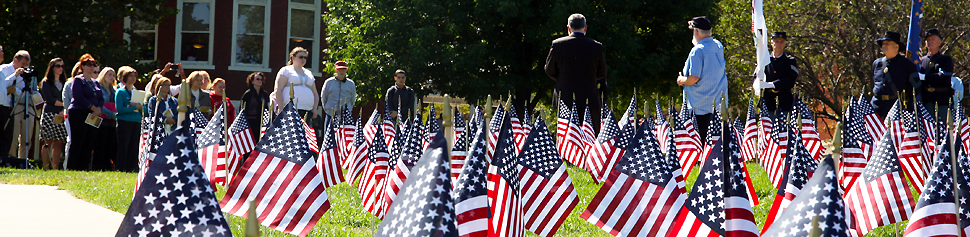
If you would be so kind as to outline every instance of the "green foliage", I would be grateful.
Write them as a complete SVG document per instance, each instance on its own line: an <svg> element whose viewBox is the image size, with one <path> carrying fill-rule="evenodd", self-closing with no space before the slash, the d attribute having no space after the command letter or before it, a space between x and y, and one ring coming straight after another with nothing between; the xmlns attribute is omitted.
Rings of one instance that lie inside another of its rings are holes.
<svg viewBox="0 0 970 237"><path fill-rule="evenodd" d="M911 1L864 0L856 1L805 0L801 1L764 1L764 10L768 28L772 31L787 31L789 38L786 50L797 57L800 74L795 91L811 104L823 106L824 110L816 111L819 118L841 118L843 103L846 98L870 92L872 87L872 62L883 55L875 40L882 37L886 31L900 32L907 41ZM732 91L733 95L751 95L751 75L755 68L754 44L751 31L751 0L722 0L717 4L721 21L715 24L715 34L723 40L728 65L727 70L729 78L747 78L732 82L741 91ZM967 33L970 29L970 1L924 0L923 30L939 27L945 38L942 50L955 58L954 75L966 79L970 73L970 37Z"/></svg>
<svg viewBox="0 0 970 237"><path fill-rule="evenodd" d="M130 16L133 20L157 23L164 17L176 14L177 10L173 8L160 6L167 0L144 0L68 1L46 0L35 1L19 0L6 0L0 8L0 43L4 48L6 62L10 62L17 50L27 50L31 55L31 64L43 73L47 68L47 64L51 59L59 57L65 60L66 68L68 72L80 56L86 53L92 54L102 67L108 66L116 68L126 65L132 66L142 72L154 70L154 65L138 62L138 53L155 45L128 44L115 30L123 26L124 18ZM139 39L139 35L131 34L131 42L146 42ZM132 33L126 29L126 33Z"/></svg>
<svg viewBox="0 0 970 237"><path fill-rule="evenodd" d="M543 69L551 41L566 34L566 18L573 13L583 13L587 18L590 37L603 43L607 59L611 95L606 102L614 106L627 103L628 99L637 87L642 98L657 93L655 97L678 98L680 89L674 82L690 47L690 33L685 23L690 17L711 14L714 0L684 2L619 0L615 1L580 0L563 1L519 0L450 1L440 0L410 1L384 0L327 0L329 14L323 15L328 28L327 38L330 48L325 51L334 61L343 60L353 64L350 75L358 84L358 94L364 104L377 102L383 95L383 89L392 85L393 72L399 68L408 71L409 83L421 95L434 93L457 95L471 102L482 101L489 94L496 98L513 93L516 109L531 108L540 102L548 105L555 82L546 76Z"/></svg>

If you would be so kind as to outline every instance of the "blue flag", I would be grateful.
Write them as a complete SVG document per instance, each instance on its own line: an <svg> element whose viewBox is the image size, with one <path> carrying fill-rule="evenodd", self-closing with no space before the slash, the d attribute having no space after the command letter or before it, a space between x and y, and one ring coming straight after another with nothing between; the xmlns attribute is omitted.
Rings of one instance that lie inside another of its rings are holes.
<svg viewBox="0 0 970 237"><path fill-rule="evenodd" d="M923 13L923 0L912 0L913 2L911 10L910 18L908 39L907 50L910 51L910 59L914 62L918 64L920 59L918 54L921 43L920 32L921 34L921 20Z"/></svg>

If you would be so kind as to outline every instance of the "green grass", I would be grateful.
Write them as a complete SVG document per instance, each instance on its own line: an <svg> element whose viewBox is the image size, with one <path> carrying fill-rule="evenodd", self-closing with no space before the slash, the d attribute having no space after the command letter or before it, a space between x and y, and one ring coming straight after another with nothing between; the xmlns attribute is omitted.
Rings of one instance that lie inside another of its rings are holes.
<svg viewBox="0 0 970 237"><path fill-rule="evenodd" d="M0 168L0 183L11 184L28 184L56 186L81 199L120 213L125 213L130 203L136 177L134 173L21 170L5 168ZM332 207L321 219L308 236L371 236L379 225L379 220L360 208L360 201L354 188L346 184L340 184L327 190ZM585 221L580 216L600 187L600 184L595 184L588 173L577 167L570 166L568 170L578 193L579 202L555 236L612 236ZM761 227L774 199L777 190L772 188L765 172L757 163L747 163L760 203L753 208L756 220ZM901 236L907 225L903 223L877 228L866 236L895 236L894 232ZM245 226L245 219L231 215L226 215L233 235L242 236ZM261 226L262 236L293 236L288 234ZM690 189L697 175L697 168L687 177L687 188ZM225 188L219 187L216 195L221 198L225 193ZM528 236L536 236L530 232Z"/></svg>

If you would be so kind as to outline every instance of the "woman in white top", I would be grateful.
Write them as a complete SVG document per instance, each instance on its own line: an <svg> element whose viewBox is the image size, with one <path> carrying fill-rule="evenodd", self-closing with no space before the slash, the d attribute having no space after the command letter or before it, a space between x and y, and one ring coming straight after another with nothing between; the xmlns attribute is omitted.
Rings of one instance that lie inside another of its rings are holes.
<svg viewBox="0 0 970 237"><path fill-rule="evenodd" d="M312 72L304 67L307 61L308 51L301 47L296 47L291 51L288 65L280 69L277 75L274 90L270 96L278 103L277 114L290 100L290 85L293 84L294 98L295 99L294 106L299 112L301 117L306 116L307 113L311 113L313 118L318 117L313 108L317 108L317 99L320 95L314 85L315 78L313 77Z"/></svg>

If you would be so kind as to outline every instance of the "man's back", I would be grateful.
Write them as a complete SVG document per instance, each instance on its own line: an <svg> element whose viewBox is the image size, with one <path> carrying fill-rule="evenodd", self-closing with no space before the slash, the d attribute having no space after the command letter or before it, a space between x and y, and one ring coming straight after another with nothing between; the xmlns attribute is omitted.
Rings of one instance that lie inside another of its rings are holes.
<svg viewBox="0 0 970 237"><path fill-rule="evenodd" d="M553 41L549 56L548 55L545 67L546 74L556 80L556 89L560 91L575 92L578 90L595 90L596 86L596 80L602 78L606 78L606 67L602 44L588 37L581 33L573 33L568 36L562 37Z"/></svg>

